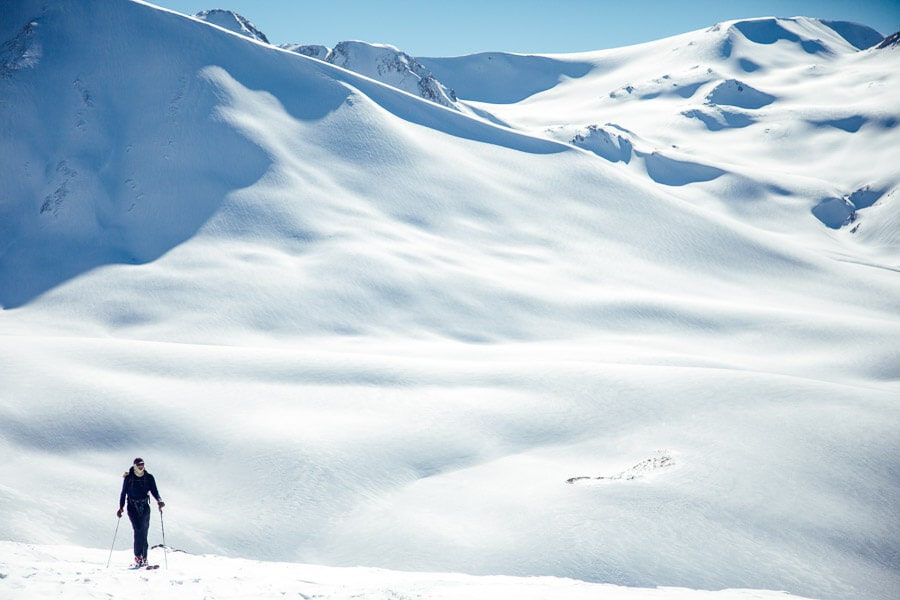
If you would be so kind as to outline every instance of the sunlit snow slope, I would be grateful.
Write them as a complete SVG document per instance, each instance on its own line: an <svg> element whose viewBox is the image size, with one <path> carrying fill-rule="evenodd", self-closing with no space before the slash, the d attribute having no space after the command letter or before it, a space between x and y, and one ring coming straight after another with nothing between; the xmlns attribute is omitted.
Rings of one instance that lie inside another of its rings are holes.
<svg viewBox="0 0 900 600"><path fill-rule="evenodd" d="M548 598L563 598L567 600L745 600L803 600L798 596L755 590L727 590L704 592L681 588L633 588L550 577L473 576L454 574L403 572L366 568L345 568L265 562L242 559L191 555L175 551L163 557L158 549L149 556L160 561L160 570L131 572L120 565L129 560L126 554L64 546L40 546L0 542L0 590L5 600L31 600L36 597L73 598L109 598L162 597L172 600L193 600L197 598L270 600L291 597L339 600L414 598L418 600L544 600Z"/></svg>
<svg viewBox="0 0 900 600"><path fill-rule="evenodd" d="M819 20L747 21L627 49L564 57L475 56L422 62L459 95L467 111L445 108L356 73L139 2L9 2L0 21L0 474L0 540L109 548L122 472L136 455L144 456L166 499L168 543L194 552L347 566L507 575L551 575L619 585L783 590L814 598L895 598L900 534L894 499L900 494L900 262L897 251L897 48L862 50ZM514 86L491 83L496 64Z"/></svg>
<svg viewBox="0 0 900 600"><path fill-rule="evenodd" d="M454 87L469 104L514 127L568 141L615 164L626 165L664 186L677 187L679 197L722 210L743 221L822 244L826 251L875 256L897 268L900 249L895 208L900 159L897 131L900 111L892 100L898 92L898 47L877 48L881 35L865 26L803 18L783 19L765 18L719 24L708 29L632 47L572 55L541 57L492 53L445 59L420 59L443 81ZM845 228L846 235L833 236L819 225L835 230Z"/></svg>

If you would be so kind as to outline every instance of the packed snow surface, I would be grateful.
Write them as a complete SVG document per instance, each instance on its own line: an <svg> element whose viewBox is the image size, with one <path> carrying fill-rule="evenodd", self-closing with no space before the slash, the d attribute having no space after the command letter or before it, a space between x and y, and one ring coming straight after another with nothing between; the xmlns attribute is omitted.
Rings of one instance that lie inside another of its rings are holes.
<svg viewBox="0 0 900 600"><path fill-rule="evenodd" d="M486 53L466 57L413 59L394 47L345 42L343 67L322 59L333 52L312 39L301 53L139 1L19 0L4 5L0 43L0 541L0 597L23 598L36 590L71 597L195 596L454 597L768 598L782 597L895 599L900 591L900 458L900 73L897 48L866 27L801 17L730 22L648 44L575 55L533 56ZM130 528L124 519L106 571L122 474L136 455L145 458L165 500L167 541L169 570L127 573ZM417 83L428 78L450 101L423 98Z"/></svg>
<svg viewBox="0 0 900 600"><path fill-rule="evenodd" d="M36 597L63 597L93 599L156 597L174 600L204 598L220 600L254 599L313 598L324 600L395 600L399 598L414 598L422 600L544 600L548 599L591 600L602 598L609 600L804 600L796 595L752 590L727 590L703 592L681 588L631 588L552 577L477 576L419 572L401 572L369 568L344 568L258 561L212 556L192 556L177 551L164 554L160 548L150 555L160 561L158 570L129 570L125 554L63 546L38 546L0 542L0 590L5 600L30 600Z"/></svg>

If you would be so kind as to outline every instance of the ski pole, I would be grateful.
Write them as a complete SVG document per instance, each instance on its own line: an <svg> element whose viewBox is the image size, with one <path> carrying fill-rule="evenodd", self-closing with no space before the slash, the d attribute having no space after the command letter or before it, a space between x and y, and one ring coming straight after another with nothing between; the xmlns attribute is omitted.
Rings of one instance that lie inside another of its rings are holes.
<svg viewBox="0 0 900 600"><path fill-rule="evenodd" d="M121 522L121 517L117 517L117 524L115 529L114 536L107 565L107 568L109 568L114 547L120 522Z"/></svg>
<svg viewBox="0 0 900 600"><path fill-rule="evenodd" d="M168 569L167 558L167 548L165 538L164 522L163 517L163 512L162 507L159 508L160 516L160 520L162 536L164 556L164 558L166 569Z"/></svg>

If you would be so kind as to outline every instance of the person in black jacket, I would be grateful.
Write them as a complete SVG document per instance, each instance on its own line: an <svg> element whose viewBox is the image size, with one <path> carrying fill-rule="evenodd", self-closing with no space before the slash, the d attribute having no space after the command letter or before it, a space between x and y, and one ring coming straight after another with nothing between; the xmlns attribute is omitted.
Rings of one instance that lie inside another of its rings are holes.
<svg viewBox="0 0 900 600"><path fill-rule="evenodd" d="M165 505L161 498L153 475L145 471L143 458L135 458L131 469L123 474L124 479L119 501L117 516L121 518L127 497L127 513L134 531L134 544L135 566L143 566L147 564L148 544L148 536L151 513L148 494L152 494L158 503L160 513Z"/></svg>

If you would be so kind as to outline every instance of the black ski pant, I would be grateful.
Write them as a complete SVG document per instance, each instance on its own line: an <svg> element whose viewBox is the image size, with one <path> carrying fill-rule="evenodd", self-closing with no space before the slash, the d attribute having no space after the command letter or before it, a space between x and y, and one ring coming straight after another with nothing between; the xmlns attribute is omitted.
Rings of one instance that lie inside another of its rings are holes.
<svg viewBox="0 0 900 600"><path fill-rule="evenodd" d="M135 557L147 558L148 550L148 537L150 522L151 511L149 501L145 500L133 501L129 499L127 509L127 513L132 525L134 532L134 553Z"/></svg>

